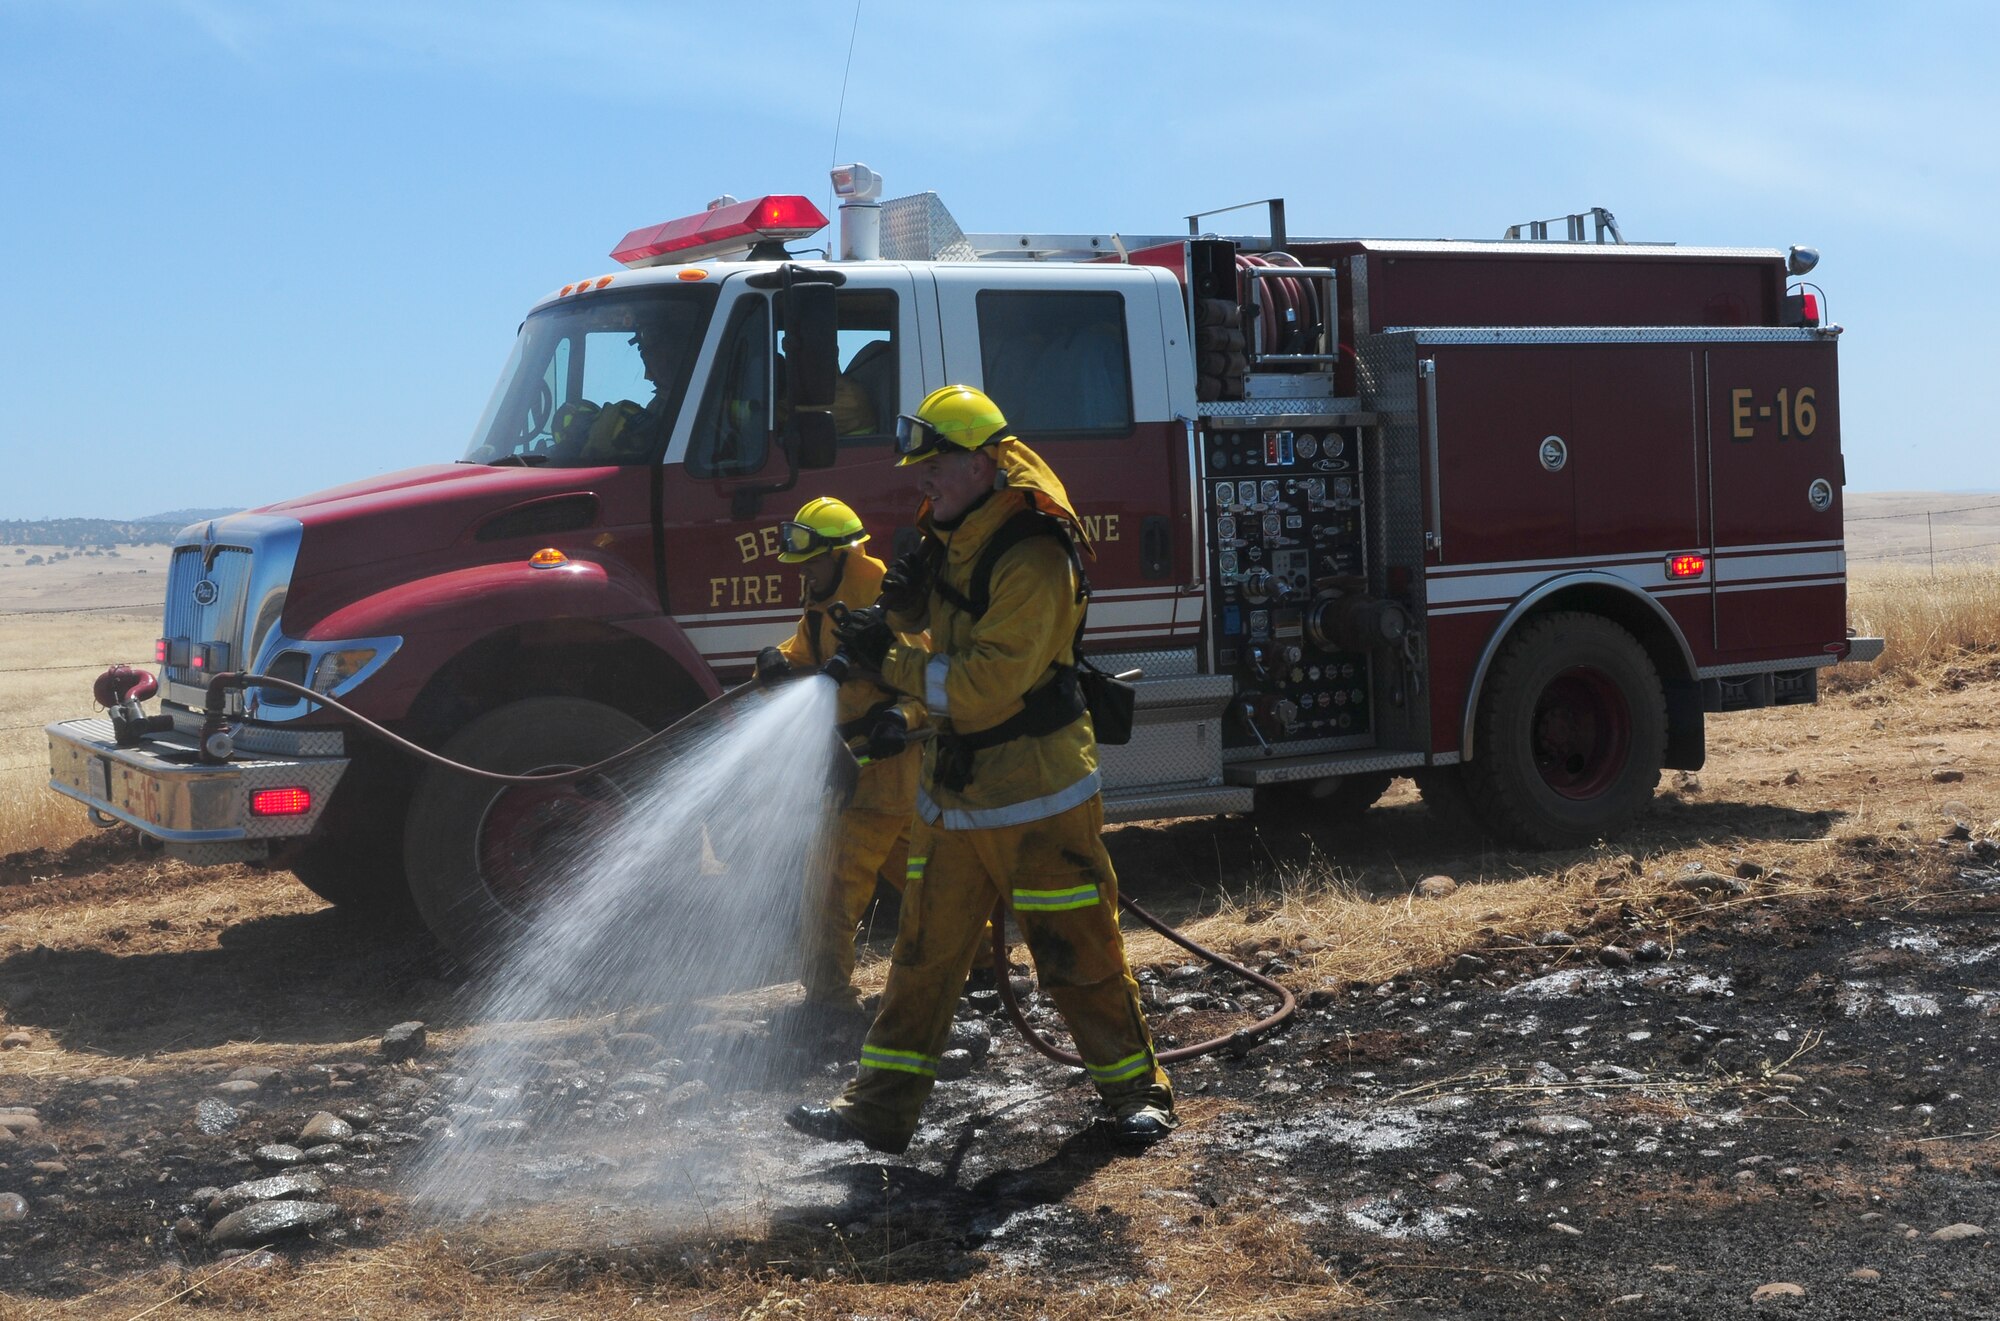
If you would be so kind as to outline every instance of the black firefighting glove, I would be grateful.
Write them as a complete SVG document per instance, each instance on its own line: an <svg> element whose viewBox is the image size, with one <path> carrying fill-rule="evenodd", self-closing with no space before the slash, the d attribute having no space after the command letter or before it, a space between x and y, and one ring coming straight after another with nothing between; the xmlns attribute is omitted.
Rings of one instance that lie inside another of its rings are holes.
<svg viewBox="0 0 2000 1321"><path fill-rule="evenodd" d="M860 759L865 763L882 761L902 753L910 745L910 732L905 714L899 707L892 705L885 708L876 718L867 735L866 743L860 750Z"/></svg>
<svg viewBox="0 0 2000 1321"><path fill-rule="evenodd" d="M897 557L884 574L878 603L890 612L909 617L922 617L927 611L932 585L931 558L920 548Z"/></svg>
<svg viewBox="0 0 2000 1321"><path fill-rule="evenodd" d="M763 649L758 653L755 663L755 677L759 683L768 684L777 682L790 676L792 669L790 662L779 648L772 646Z"/></svg>
<svg viewBox="0 0 2000 1321"><path fill-rule="evenodd" d="M879 671L889 649L896 640L894 632L888 623L884 609L878 605L848 610L837 619L836 630L840 651L853 665L869 670Z"/></svg>

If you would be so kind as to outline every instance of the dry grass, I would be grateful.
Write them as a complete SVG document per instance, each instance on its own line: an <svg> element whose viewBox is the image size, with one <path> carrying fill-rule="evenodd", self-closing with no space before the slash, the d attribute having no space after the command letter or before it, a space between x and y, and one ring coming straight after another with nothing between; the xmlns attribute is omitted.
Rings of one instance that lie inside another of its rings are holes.
<svg viewBox="0 0 2000 1321"><path fill-rule="evenodd" d="M1852 690L1889 676L1908 686L1952 685L1952 669L1993 661L2000 655L2000 561L1946 565L1933 572L1923 568L1877 567L1856 572L1849 581L1849 624L1859 634L1882 636L1887 644L1880 660L1864 665L1843 665L1828 673L1829 684L1837 690Z"/></svg>

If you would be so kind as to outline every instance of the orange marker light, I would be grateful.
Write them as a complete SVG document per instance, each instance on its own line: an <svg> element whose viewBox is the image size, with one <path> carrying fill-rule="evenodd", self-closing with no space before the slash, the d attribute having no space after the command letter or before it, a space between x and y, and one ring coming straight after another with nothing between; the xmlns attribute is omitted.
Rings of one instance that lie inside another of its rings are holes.
<svg viewBox="0 0 2000 1321"><path fill-rule="evenodd" d="M595 288L600 290L610 285L615 277L612 275L606 275L598 278L595 282Z"/></svg>
<svg viewBox="0 0 2000 1321"><path fill-rule="evenodd" d="M1707 561L1705 556L1690 554L1672 556L1668 562L1668 574L1670 578L1679 579L1698 578L1704 575L1706 571Z"/></svg>
<svg viewBox="0 0 2000 1321"><path fill-rule="evenodd" d="M707 275L706 269L696 268L686 268L677 272L677 278L684 281L696 281L705 279Z"/></svg>
<svg viewBox="0 0 2000 1321"><path fill-rule="evenodd" d="M555 548L543 548L530 555L528 563L533 567L540 569L559 567L569 562L566 554Z"/></svg>

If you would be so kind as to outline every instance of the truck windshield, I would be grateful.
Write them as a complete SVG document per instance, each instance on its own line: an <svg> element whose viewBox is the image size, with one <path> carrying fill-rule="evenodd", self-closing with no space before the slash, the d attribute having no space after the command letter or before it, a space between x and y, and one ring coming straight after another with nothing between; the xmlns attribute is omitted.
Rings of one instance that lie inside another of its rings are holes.
<svg viewBox="0 0 2000 1321"><path fill-rule="evenodd" d="M658 462L671 433L716 299L713 287L675 286L580 298L541 310L527 318L462 462L570 467Z"/></svg>

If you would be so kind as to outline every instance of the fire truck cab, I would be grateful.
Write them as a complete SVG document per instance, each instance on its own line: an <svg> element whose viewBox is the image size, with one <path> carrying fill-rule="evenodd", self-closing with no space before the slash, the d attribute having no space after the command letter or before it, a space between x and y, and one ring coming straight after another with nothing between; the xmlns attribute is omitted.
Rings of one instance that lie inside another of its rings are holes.
<svg viewBox="0 0 2000 1321"><path fill-rule="evenodd" d="M501 788L412 762L310 702L260 688L234 696L225 755L198 746L206 675L231 667L293 678L456 760L512 772L592 764L722 691L797 619L800 584L777 560L776 523L811 494L847 500L893 554L912 541L917 492L891 461L895 417L947 382L981 386L1063 478L1097 547L1086 646L1104 668L1143 670L1134 738L1102 752L1108 819L1260 811L1320 816L1360 810L1403 774L1504 839L1565 846L1614 834L1647 804L1663 767L1699 768L1707 713L1815 701L1820 668L1880 651L1846 629L1836 326L1821 325L1808 252L1623 243L1608 212L1570 217L1569 236L1436 243L1291 237L1274 202L1265 234L1220 236L1191 216L1187 235L965 235L932 193L882 202L865 167L843 167L840 257L808 260L785 249L827 223L803 196L761 197L633 232L614 251L623 269L564 285L533 307L465 455L189 528L173 555L160 660L164 732L115 718L51 724L52 787L199 860L264 859L338 903L415 906L448 943L510 912L551 837L610 808L601 785Z"/></svg>

